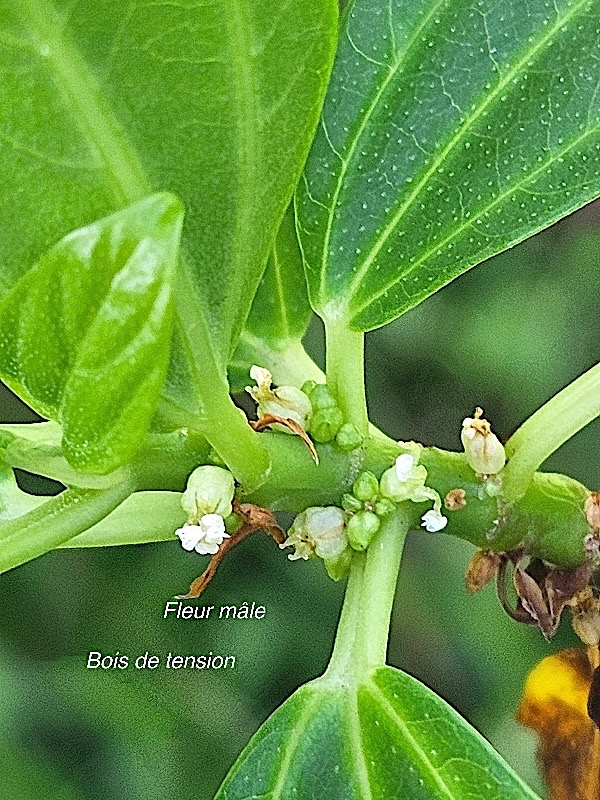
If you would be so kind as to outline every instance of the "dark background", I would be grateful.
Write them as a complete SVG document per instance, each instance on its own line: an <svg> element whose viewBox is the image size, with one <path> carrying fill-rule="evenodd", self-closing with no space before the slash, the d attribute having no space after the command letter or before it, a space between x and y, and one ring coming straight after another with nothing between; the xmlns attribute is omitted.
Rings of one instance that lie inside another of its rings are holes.
<svg viewBox="0 0 600 800"><path fill-rule="evenodd" d="M0 778L3 796L17 800L132 800L209 800L242 747L268 714L301 683L315 676L326 666L344 588L328 580L320 563L290 563L266 537L256 535L233 552L202 600L215 605L256 601L268 609L263 621L189 621L161 618L165 602L185 590L205 562L172 543L93 551L54 552L0 578ZM598 321L598 233L594 209L589 208L517 248L473 270L392 325L367 336L368 392L372 419L393 437L458 449L461 419L480 404L504 439L535 409L596 361L600 339ZM539 658L575 642L567 621L551 645L537 631L519 626L504 616L490 587L476 597L466 595L462 575L473 548L443 535L412 534L401 571L391 637L390 662L418 676L454 705L491 740L523 778L540 790L533 737L513 721L525 675ZM125 653L236 654L236 669L218 672L85 670L88 650ZM567 472L593 489L600 487L600 425L596 421L555 454L545 468ZM6 392L0 406L3 422L31 419ZM308 348L320 359L323 344L316 323L308 338Z"/></svg>

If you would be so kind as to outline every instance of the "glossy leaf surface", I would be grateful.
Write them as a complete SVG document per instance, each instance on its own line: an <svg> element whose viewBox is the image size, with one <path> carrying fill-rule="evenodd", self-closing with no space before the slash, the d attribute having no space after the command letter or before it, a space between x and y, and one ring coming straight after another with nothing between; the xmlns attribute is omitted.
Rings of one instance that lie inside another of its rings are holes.
<svg viewBox="0 0 600 800"><path fill-rule="evenodd" d="M524 239L596 197L600 192L600 101L598 67L600 52L600 9L591 0L530 0L482 0L475 5L457 0L417 0L413 2L356 0L347 17L320 128L309 158L297 206L301 244L305 258L313 307L328 319L344 318L352 329L369 330L394 319L470 267Z"/></svg>
<svg viewBox="0 0 600 800"><path fill-rule="evenodd" d="M359 687L331 686L320 680L304 686L276 711L257 733L232 769L215 800L248 800L255 797L264 797L270 800L311 800L316 797L325 797L329 800L389 800L394 797L415 800L536 800L536 796L525 786L479 734L442 700L413 678L389 667L376 669Z"/></svg>
<svg viewBox="0 0 600 800"><path fill-rule="evenodd" d="M39 413L61 423L63 430L63 449L69 462L83 472L107 473L127 462L145 437L160 394L168 362L171 332L171 291L176 263L183 212L179 201L169 194L157 195L73 233L54 246L8 293L0 306L0 373L7 384Z"/></svg>
<svg viewBox="0 0 600 800"><path fill-rule="evenodd" d="M171 190L183 199L187 212L185 238L186 259L198 289L197 296L216 350L223 362L246 316L278 226L297 181L317 122L337 36L337 3L333 0L299 0L275 5L268 0L219 0L209 3L115 3L110 0L8 0L0 10L0 75L5 99L0 110L0 164L3 177L0 212L5 224L0 249L3 285L5 289L60 236L154 191Z"/></svg>

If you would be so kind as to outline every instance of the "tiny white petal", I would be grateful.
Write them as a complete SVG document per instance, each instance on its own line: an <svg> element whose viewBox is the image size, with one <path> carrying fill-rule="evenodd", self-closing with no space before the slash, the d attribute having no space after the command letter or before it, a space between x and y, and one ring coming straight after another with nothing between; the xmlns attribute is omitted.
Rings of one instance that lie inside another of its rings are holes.
<svg viewBox="0 0 600 800"><path fill-rule="evenodd" d="M272 376L269 370L265 368L255 365L253 365L250 370L250 375L251 379L255 381L259 386L265 384L270 385L272 381Z"/></svg>
<svg viewBox="0 0 600 800"><path fill-rule="evenodd" d="M429 532L438 532L445 528L448 521L445 516L434 510L430 510L421 517L423 527Z"/></svg>
<svg viewBox="0 0 600 800"><path fill-rule="evenodd" d="M469 428L471 427L473 422L474 422L474 418L468 417L464 419L463 418L462 427L465 428Z"/></svg>
<svg viewBox="0 0 600 800"><path fill-rule="evenodd" d="M395 467L395 472L399 481L404 482L408 480L411 472L415 464L415 460L413 455L407 453L401 455L396 458Z"/></svg>
<svg viewBox="0 0 600 800"><path fill-rule="evenodd" d="M204 531L200 525L190 525L188 524L176 530L176 534L180 539L182 547L187 551L192 551L203 538L204 536Z"/></svg>

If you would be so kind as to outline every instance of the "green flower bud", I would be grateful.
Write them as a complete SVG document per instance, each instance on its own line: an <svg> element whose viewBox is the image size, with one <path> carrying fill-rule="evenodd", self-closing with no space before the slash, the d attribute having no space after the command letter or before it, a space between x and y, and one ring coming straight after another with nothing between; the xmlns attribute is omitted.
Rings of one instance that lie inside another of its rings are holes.
<svg viewBox="0 0 600 800"><path fill-rule="evenodd" d="M395 503L390 500L386 498L381 498L375 502L374 506L374 510L376 514L380 517L385 516L393 512L396 508Z"/></svg>
<svg viewBox="0 0 600 800"><path fill-rule="evenodd" d="M368 511L360 511L349 519L347 526L347 534L349 543L352 548L358 551L362 551L366 550L374 536L379 529L381 522L378 516L372 512Z"/></svg>
<svg viewBox="0 0 600 800"><path fill-rule="evenodd" d="M347 575L350 568L352 557L352 551L348 546L340 555L335 558L326 560L324 562L325 567L330 578L335 581L338 581Z"/></svg>
<svg viewBox="0 0 600 800"><path fill-rule="evenodd" d="M233 475L226 469L217 466L205 465L195 469L188 478L187 487L181 498L181 506L188 515L188 522L196 524L202 516L209 514L217 514L226 519L232 512L232 504L235 488Z"/></svg>
<svg viewBox="0 0 600 800"><path fill-rule="evenodd" d="M353 495L348 493L343 495L341 503L344 510L351 512L355 512L359 511L363 509L363 503L359 500Z"/></svg>
<svg viewBox="0 0 600 800"><path fill-rule="evenodd" d="M493 475L499 472L504 466L506 462L505 448L492 431L489 422L482 418L483 410L478 407L475 411L473 418L468 417L464 419L461 434L461 439L469 464L476 473L487 475Z"/></svg>
<svg viewBox="0 0 600 800"><path fill-rule="evenodd" d="M411 499L416 491L425 484L427 477L427 470L421 465L417 466L413 466L411 470L405 474L398 475L398 471L395 467L391 467L383 473L380 482L380 491L382 496L396 503Z"/></svg>
<svg viewBox="0 0 600 800"><path fill-rule="evenodd" d="M310 433L315 441L323 443L332 441L335 437L343 423L343 418L341 410L336 406L333 407L321 408L313 412L310 424Z"/></svg>
<svg viewBox="0 0 600 800"><path fill-rule="evenodd" d="M337 401L330 388L325 384L316 384L310 395L311 402L315 410L318 410L328 408L337 408Z"/></svg>
<svg viewBox="0 0 600 800"><path fill-rule="evenodd" d="M312 400L311 396L312 392L317 385L316 381L312 380L308 380L303 383L301 387L301 391L303 392Z"/></svg>
<svg viewBox="0 0 600 800"><path fill-rule="evenodd" d="M362 445L364 440L363 437L354 424L350 423L346 423L342 425L336 437L336 444L343 452L349 452L356 449Z"/></svg>
<svg viewBox="0 0 600 800"><path fill-rule="evenodd" d="M353 484L353 493L356 498L363 501L370 501L375 499L379 493L379 482L374 474L368 471L362 471Z"/></svg>

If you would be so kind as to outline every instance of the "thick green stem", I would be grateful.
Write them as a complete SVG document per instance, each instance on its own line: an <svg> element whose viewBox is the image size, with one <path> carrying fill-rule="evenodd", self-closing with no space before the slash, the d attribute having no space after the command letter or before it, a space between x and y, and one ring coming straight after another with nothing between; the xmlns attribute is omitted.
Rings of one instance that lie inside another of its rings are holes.
<svg viewBox="0 0 600 800"><path fill-rule="evenodd" d="M325 325L326 332L327 358L326 370L328 383L337 398L346 420L353 423L364 435L368 435L369 425L365 392L364 369L364 333L351 331L342 321L326 320Z"/></svg>
<svg viewBox="0 0 600 800"><path fill-rule="evenodd" d="M323 681L348 684L358 681L378 666L385 664L390 622L399 568L409 523L403 512L398 510L384 522L379 532L369 547L366 555L358 554L354 557L332 657Z"/></svg>
<svg viewBox="0 0 600 800"><path fill-rule="evenodd" d="M190 426L203 435L228 466L236 478L246 490L251 491L264 482L270 470L269 454L260 437L249 425L243 413L235 405L231 399L224 368L219 367L205 320L195 299L195 289L183 264L178 275L176 303L180 332L187 349L187 354L195 372L194 383L198 388L200 409L198 415L190 418Z"/></svg>
<svg viewBox="0 0 600 800"><path fill-rule="evenodd" d="M136 490L134 482L130 480L104 490L84 489L69 489L47 501L33 510L18 518L4 522L0 526L0 572L4 572L29 561L53 549L86 530L103 519Z"/></svg>
<svg viewBox="0 0 600 800"><path fill-rule="evenodd" d="M537 469L552 453L584 427L600 415L600 364L597 364L566 387L551 399L523 423L508 441L506 447L509 462L504 471L503 487L505 498L514 503L524 495Z"/></svg>

